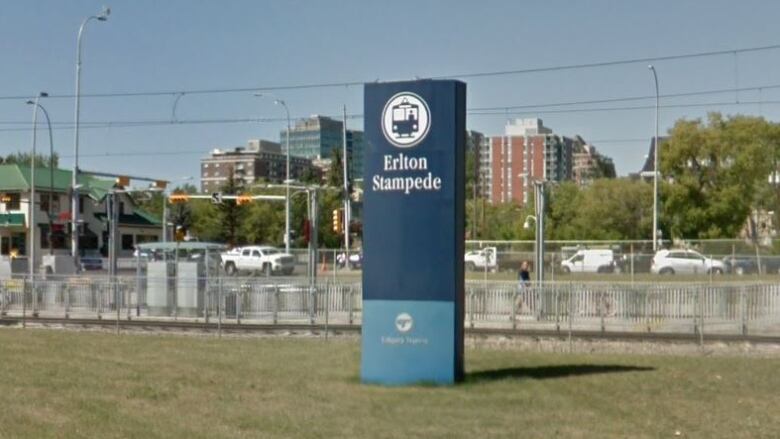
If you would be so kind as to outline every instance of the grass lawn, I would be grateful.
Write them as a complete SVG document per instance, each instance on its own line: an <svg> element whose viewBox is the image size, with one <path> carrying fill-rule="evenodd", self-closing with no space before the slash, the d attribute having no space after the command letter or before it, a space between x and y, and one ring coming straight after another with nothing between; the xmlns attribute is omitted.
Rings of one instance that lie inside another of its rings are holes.
<svg viewBox="0 0 780 439"><path fill-rule="evenodd" d="M671 437L706 438L774 438L780 435L780 359L698 357L545 354L483 348L467 350L467 381L454 387L386 388L359 384L359 343L346 339L258 338L213 338L167 335L125 335L32 329L0 329L0 438L102 438L125 437L150 438L419 438L648 438Z"/></svg>

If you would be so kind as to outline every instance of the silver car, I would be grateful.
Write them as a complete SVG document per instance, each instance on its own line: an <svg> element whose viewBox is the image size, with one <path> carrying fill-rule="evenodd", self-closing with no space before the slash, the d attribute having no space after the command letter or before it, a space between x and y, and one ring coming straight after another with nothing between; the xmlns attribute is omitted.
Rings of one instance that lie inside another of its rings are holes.
<svg viewBox="0 0 780 439"><path fill-rule="evenodd" d="M677 250L661 250L656 253L651 263L651 272L659 274L708 274L711 272L714 274L723 274L725 265L720 261L705 257L696 251L690 250L679 249Z"/></svg>

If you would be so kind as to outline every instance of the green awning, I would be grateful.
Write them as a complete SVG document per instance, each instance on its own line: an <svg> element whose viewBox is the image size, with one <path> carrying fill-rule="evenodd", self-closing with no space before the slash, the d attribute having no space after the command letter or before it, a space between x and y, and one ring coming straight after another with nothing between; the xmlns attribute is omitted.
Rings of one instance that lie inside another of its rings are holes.
<svg viewBox="0 0 780 439"><path fill-rule="evenodd" d="M0 164L0 192L7 192L28 191L30 187L30 167L16 164ZM35 186L37 190L46 191L52 189L56 192L68 192L71 186L72 173L68 170L60 169L54 169L52 173L48 168L37 166L35 176ZM78 181L82 186L79 192L99 201L112 189L114 182L109 179L103 179L86 174L79 173Z"/></svg>
<svg viewBox="0 0 780 439"><path fill-rule="evenodd" d="M23 227L25 222L25 215L21 213L0 213L0 227Z"/></svg>

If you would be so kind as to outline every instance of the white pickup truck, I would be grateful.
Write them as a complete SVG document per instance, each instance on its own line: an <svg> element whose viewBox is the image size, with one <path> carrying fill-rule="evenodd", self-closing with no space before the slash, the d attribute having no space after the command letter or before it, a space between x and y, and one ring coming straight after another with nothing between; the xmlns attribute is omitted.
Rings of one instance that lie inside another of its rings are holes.
<svg viewBox="0 0 780 439"><path fill-rule="evenodd" d="M269 246L247 246L235 248L221 255L222 263L226 273L229 275L235 275L241 272L262 272L269 275L276 274L291 275L294 269L295 261L294 256L284 253L277 249Z"/></svg>
<svg viewBox="0 0 780 439"><path fill-rule="evenodd" d="M468 271L485 270L492 272L496 272L498 267L497 260L496 247L487 247L479 250L466 252L464 256L465 269Z"/></svg>

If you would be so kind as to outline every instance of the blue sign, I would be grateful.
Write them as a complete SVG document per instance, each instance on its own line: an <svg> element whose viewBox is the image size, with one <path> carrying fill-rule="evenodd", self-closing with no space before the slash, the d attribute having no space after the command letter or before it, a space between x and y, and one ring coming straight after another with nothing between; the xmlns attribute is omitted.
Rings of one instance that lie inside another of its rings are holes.
<svg viewBox="0 0 780 439"><path fill-rule="evenodd" d="M363 271L363 321L361 375L364 382L395 385L422 383L449 384L463 377L464 275L463 271L465 164L465 83L448 80L422 80L405 82L366 84L364 117L367 145L364 154Z"/></svg>

